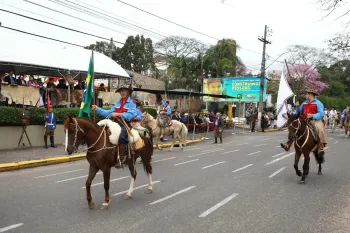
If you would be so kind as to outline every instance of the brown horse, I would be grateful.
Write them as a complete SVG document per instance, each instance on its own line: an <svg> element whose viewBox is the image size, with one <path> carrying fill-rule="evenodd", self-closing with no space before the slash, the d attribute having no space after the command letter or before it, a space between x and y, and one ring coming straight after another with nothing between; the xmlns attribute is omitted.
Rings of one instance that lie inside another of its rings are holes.
<svg viewBox="0 0 350 233"><path fill-rule="evenodd" d="M290 117L287 123L289 132L288 137L294 141L295 153L295 160L294 167L297 175L302 177L300 181L301 184L305 184L305 179L309 173L310 153L313 152L316 160L319 165L318 170L318 175L322 175L322 168L321 164L324 163L324 156L318 153L318 143L314 139L313 135L307 120L300 117L298 118L294 117ZM304 156L303 173L299 170L298 165L300 158L303 153Z"/></svg>
<svg viewBox="0 0 350 233"><path fill-rule="evenodd" d="M345 137L348 137L346 138L350 137L350 112L349 110L346 114L346 119L344 121Z"/></svg>
<svg viewBox="0 0 350 233"><path fill-rule="evenodd" d="M91 209L94 208L94 203L91 196L91 184L96 174L99 170L103 171L105 195L105 199L100 209L108 208L110 202L109 191L111 167L115 166L117 162L117 158L115 155L117 150L117 146L110 143L108 132L106 127L102 127L88 119L82 118L74 118L70 117L64 120L64 127L66 134L66 139L67 151L69 155L76 151L80 144L82 139L85 138L88 148L86 157L90 165L88 177L86 181L86 189L88 205ZM152 174L151 157L153 153L153 142L148 138L143 138L145 145L142 149L136 150L134 155L131 154L130 158L125 158L124 164L127 164L129 168L131 176L131 182L130 187L124 198L125 199L131 199L131 197L137 174L135 167L135 162L138 157L142 158L143 165L148 177L148 186L145 193L152 193Z"/></svg>

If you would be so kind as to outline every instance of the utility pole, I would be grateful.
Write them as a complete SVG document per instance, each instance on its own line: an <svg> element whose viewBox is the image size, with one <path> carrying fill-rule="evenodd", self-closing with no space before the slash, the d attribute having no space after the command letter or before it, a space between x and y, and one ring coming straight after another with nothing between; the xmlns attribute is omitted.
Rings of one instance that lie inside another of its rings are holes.
<svg viewBox="0 0 350 233"><path fill-rule="evenodd" d="M264 84L265 73L266 57L266 45L271 43L272 42L267 39L268 36L271 36L272 30L268 29L267 25L265 25L264 34L264 36L257 39L262 42L263 42L263 51L261 69L260 86L260 90L259 107L258 106L259 113L259 117L260 117L263 110L263 100Z"/></svg>

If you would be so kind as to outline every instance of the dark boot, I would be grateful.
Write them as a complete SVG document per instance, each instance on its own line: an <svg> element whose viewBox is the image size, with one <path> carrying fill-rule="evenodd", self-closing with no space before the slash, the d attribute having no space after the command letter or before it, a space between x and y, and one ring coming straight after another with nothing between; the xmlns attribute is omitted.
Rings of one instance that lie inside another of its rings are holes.
<svg viewBox="0 0 350 233"><path fill-rule="evenodd" d="M119 169L122 168L125 161L128 155L128 145L126 144L121 144L119 145L118 146L116 152L116 162L117 160L115 167L115 168ZM119 158L118 156L119 153Z"/></svg>
<svg viewBox="0 0 350 233"><path fill-rule="evenodd" d="M47 149L48 149L47 142L47 136L44 136L44 141L45 145L44 148Z"/></svg>
<svg viewBox="0 0 350 233"><path fill-rule="evenodd" d="M224 143L223 142L222 137L220 137L220 144Z"/></svg>
<svg viewBox="0 0 350 233"><path fill-rule="evenodd" d="M52 149L53 148L57 148L57 146L55 146L54 141L54 136L50 136L50 141Z"/></svg>
<svg viewBox="0 0 350 233"><path fill-rule="evenodd" d="M292 146L293 142L294 141L290 140L286 143L282 143L280 144L282 148L286 150L287 151L289 151L291 146Z"/></svg>
<svg viewBox="0 0 350 233"><path fill-rule="evenodd" d="M217 144L217 137L215 137L215 142L212 144Z"/></svg>

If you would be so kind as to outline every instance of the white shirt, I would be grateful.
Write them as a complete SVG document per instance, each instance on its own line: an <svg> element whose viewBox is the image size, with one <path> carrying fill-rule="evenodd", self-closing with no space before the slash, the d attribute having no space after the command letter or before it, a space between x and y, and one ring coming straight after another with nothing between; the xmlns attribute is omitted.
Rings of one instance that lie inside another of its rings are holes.
<svg viewBox="0 0 350 233"><path fill-rule="evenodd" d="M332 109L329 113L330 116L337 115L337 111L335 110L333 111Z"/></svg>

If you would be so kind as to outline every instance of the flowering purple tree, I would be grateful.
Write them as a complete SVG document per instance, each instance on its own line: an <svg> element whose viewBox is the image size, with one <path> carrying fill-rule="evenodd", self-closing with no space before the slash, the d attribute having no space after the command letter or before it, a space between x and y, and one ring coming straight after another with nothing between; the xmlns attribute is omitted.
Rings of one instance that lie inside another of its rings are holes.
<svg viewBox="0 0 350 233"><path fill-rule="evenodd" d="M319 94L321 94L324 89L328 88L327 84L320 81L320 75L312 66L303 64L300 64L296 65L292 65L288 66L289 70L290 73L287 72L287 79L295 95L299 96L299 97L305 93L307 89L313 89Z"/></svg>

